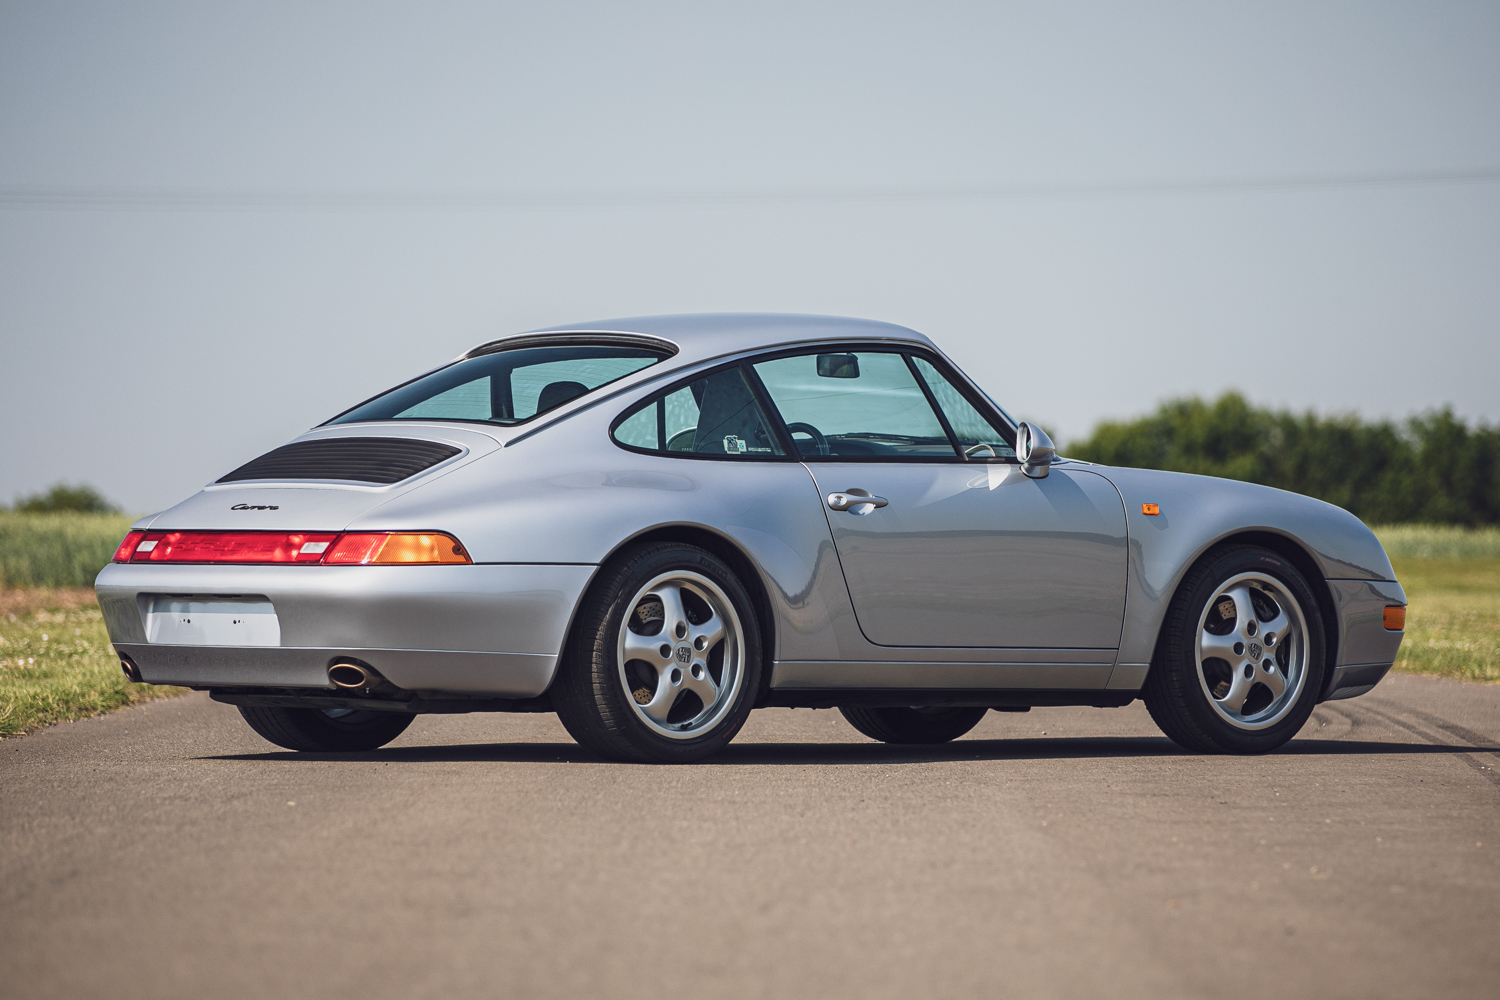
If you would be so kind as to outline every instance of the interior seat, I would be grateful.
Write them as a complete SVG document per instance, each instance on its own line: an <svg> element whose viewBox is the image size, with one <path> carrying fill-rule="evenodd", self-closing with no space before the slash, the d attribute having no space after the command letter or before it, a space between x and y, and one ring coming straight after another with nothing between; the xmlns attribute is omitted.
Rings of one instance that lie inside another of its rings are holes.
<svg viewBox="0 0 1500 1000"><path fill-rule="evenodd" d="M539 394L536 412L541 413L561 405L588 392L588 387L578 381L558 381L547 384Z"/></svg>

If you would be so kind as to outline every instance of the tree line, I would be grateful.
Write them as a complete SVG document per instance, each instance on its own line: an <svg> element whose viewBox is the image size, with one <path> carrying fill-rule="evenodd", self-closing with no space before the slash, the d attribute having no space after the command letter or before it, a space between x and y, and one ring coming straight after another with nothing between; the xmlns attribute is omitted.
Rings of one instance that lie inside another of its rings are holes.
<svg viewBox="0 0 1500 1000"><path fill-rule="evenodd" d="M1408 522L1478 526L1500 523L1500 427L1470 426L1446 408L1398 421L1367 422L1354 415L1321 416L1253 407L1239 393L1229 392L1211 402L1194 397L1164 401L1154 413L1129 422L1101 422L1088 439L1070 445L1066 456L1111 465L1169 470L1242 480L1309 495L1343 507L1372 525Z"/></svg>
<svg viewBox="0 0 1500 1000"><path fill-rule="evenodd" d="M120 510L94 488L85 484L71 486L65 483L57 483L45 493L38 493L19 498L12 509L18 513L34 513L38 514L59 513L119 514ZM0 511L7 509L0 503Z"/></svg>

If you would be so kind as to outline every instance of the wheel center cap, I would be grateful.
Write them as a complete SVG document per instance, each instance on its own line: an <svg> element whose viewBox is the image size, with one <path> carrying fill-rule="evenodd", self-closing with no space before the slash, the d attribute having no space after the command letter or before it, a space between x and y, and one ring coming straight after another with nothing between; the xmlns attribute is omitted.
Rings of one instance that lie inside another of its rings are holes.
<svg viewBox="0 0 1500 1000"><path fill-rule="evenodd" d="M685 664L690 661L692 652L690 647L686 645L681 645L676 648L675 657L678 662Z"/></svg>
<svg viewBox="0 0 1500 1000"><path fill-rule="evenodd" d="M1260 658L1263 651L1261 645L1256 642L1251 642L1248 648L1249 658L1254 660Z"/></svg>

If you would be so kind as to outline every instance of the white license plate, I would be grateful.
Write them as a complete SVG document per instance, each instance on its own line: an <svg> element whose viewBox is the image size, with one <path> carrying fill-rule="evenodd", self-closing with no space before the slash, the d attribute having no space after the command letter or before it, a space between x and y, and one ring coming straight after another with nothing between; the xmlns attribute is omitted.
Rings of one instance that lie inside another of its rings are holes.
<svg viewBox="0 0 1500 1000"><path fill-rule="evenodd" d="M198 600L171 598L153 598L147 618L147 638L150 643L177 645L228 646L280 646L279 622L273 604L263 600Z"/></svg>

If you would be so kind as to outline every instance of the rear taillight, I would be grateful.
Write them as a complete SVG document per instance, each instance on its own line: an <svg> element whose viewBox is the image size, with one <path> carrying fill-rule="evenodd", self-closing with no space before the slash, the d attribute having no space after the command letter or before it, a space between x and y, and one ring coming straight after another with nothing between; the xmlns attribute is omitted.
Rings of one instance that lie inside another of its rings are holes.
<svg viewBox="0 0 1500 1000"><path fill-rule="evenodd" d="M327 564L393 565L423 563L468 564L471 560L459 542L451 536L439 533L359 533L342 535L328 553L325 560Z"/></svg>
<svg viewBox="0 0 1500 1000"><path fill-rule="evenodd" d="M336 533L224 532L150 532L136 546L131 562L201 563L319 563L330 543L338 537Z"/></svg>
<svg viewBox="0 0 1500 1000"><path fill-rule="evenodd" d="M468 564L473 562L457 539L443 533L331 533L238 531L234 532L183 531L177 532L155 532L130 531L115 553L114 562L205 564L317 564L362 565Z"/></svg>
<svg viewBox="0 0 1500 1000"><path fill-rule="evenodd" d="M140 541L144 538L146 533L142 531L129 531L118 547L112 559L113 562L120 563L129 561Z"/></svg>

